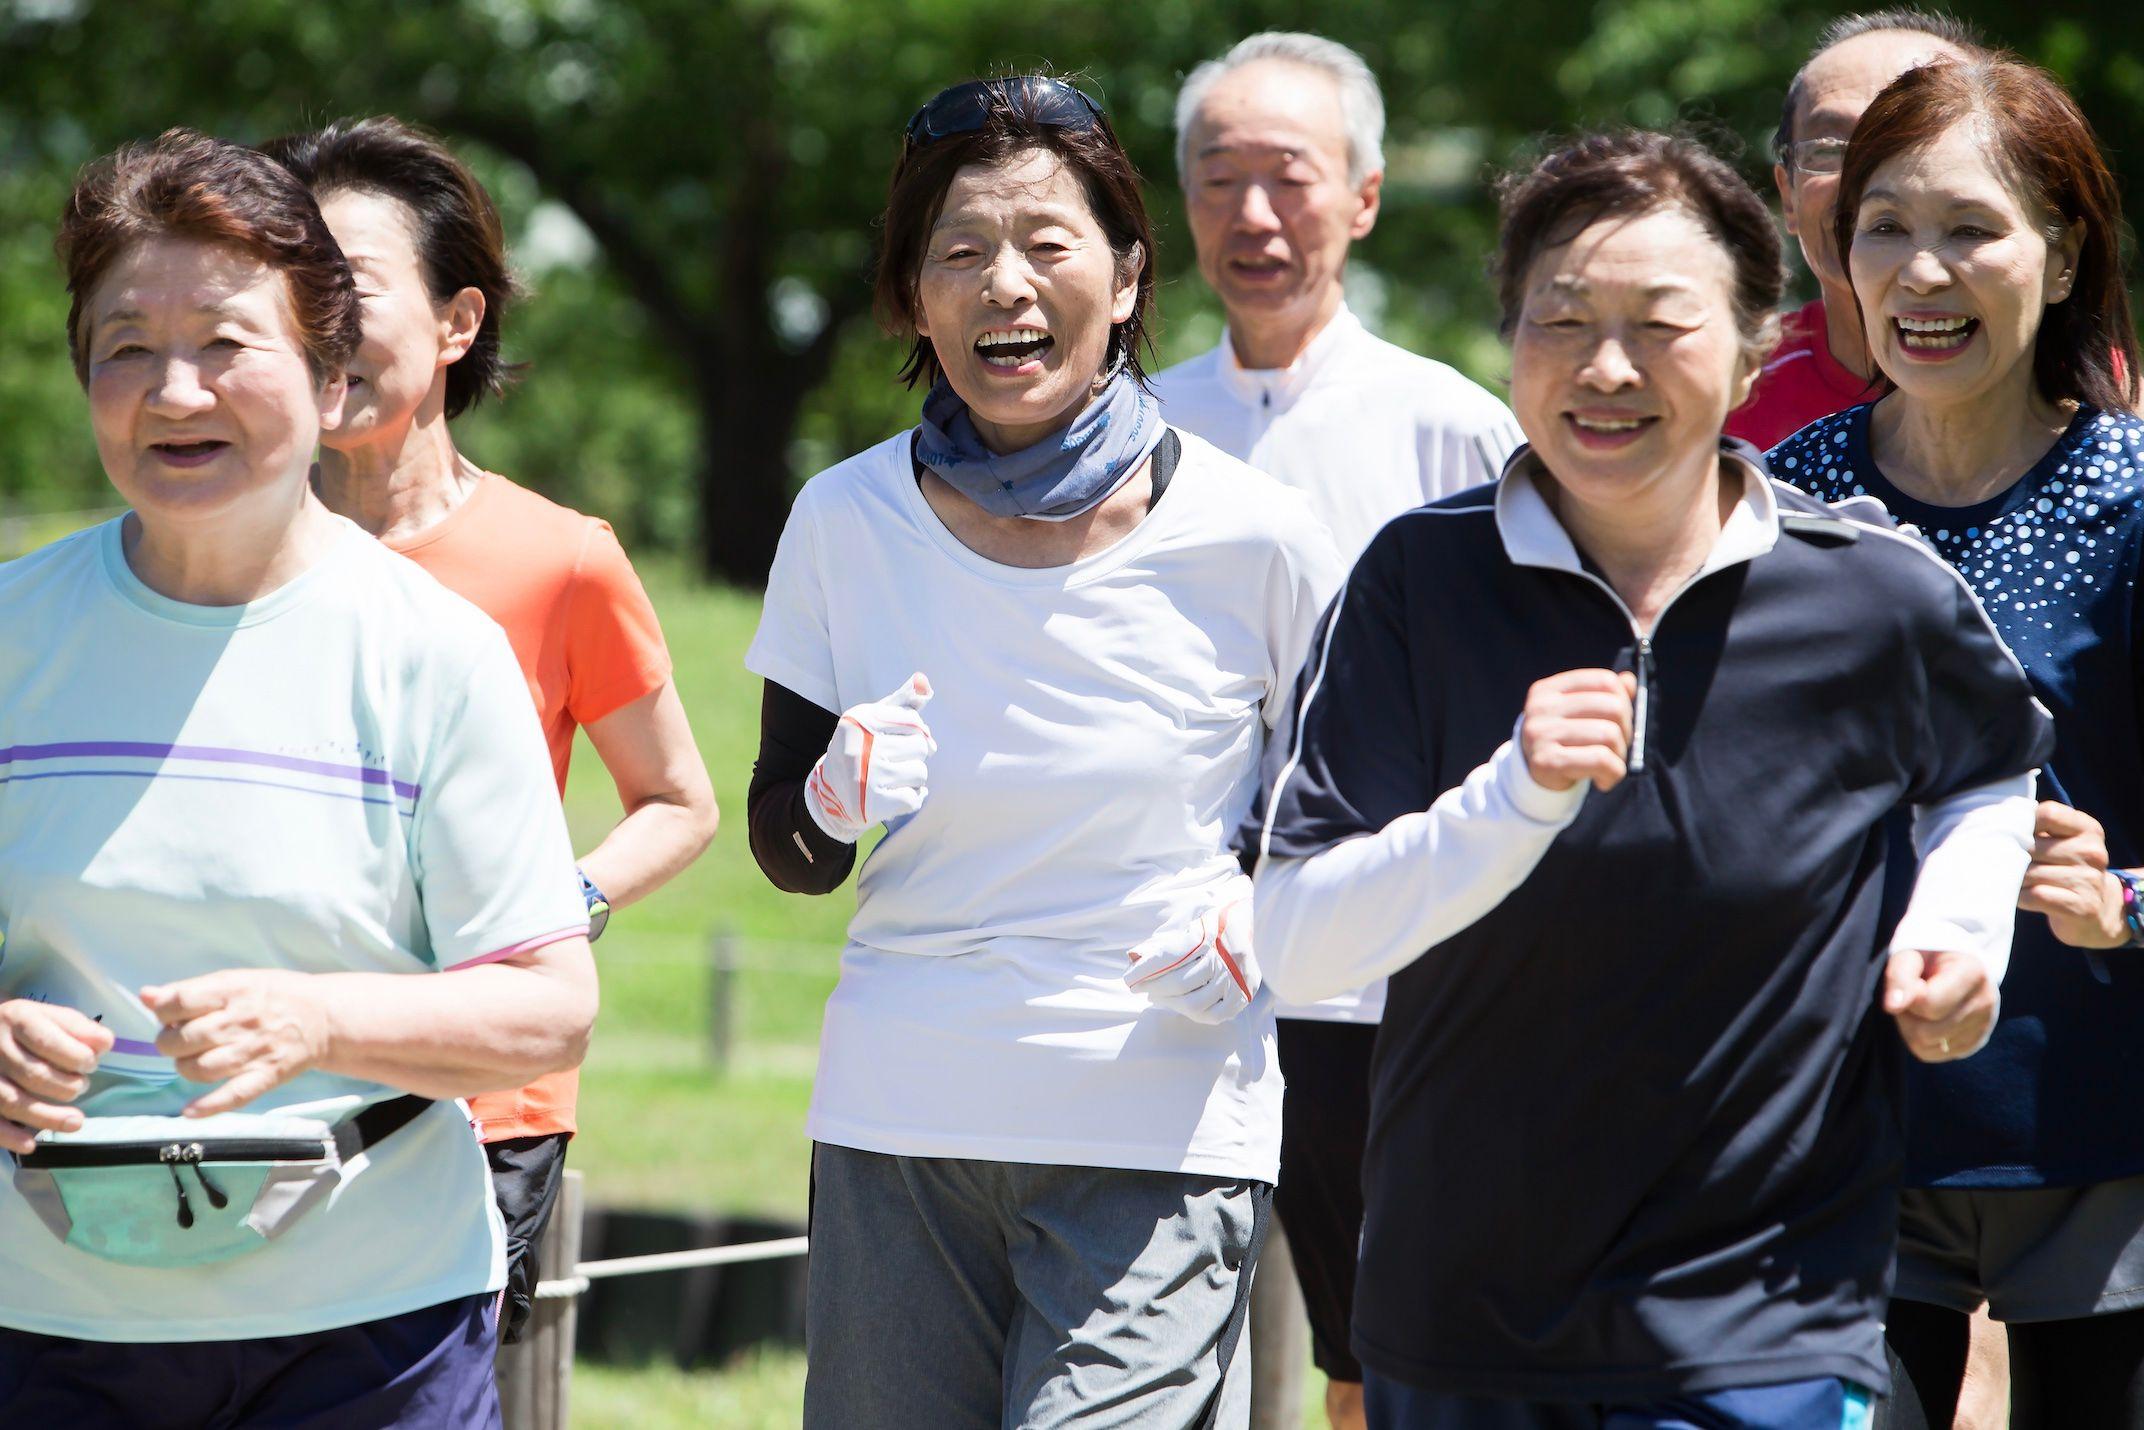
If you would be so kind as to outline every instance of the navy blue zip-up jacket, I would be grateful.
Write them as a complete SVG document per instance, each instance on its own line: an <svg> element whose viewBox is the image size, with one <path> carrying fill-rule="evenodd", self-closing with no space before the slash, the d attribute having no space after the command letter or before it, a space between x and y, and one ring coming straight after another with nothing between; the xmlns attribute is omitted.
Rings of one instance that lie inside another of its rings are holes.
<svg viewBox="0 0 2144 1430"><path fill-rule="evenodd" d="M1876 937L1889 812L1902 803L1928 806L2032 771L2050 753L2050 723L1963 582L1922 546L1768 480L1754 448L1725 447L1748 492L1713 562L1675 597L1642 643L1623 604L1583 564L1533 488L1523 449L1500 483L1396 518L1370 546L1334 606L1298 688L1297 738L1276 756L1245 843L1270 860L1303 860L1425 809L1499 754L1535 680L1578 667L1644 670L1632 775L1606 794L1590 793L1509 895L1396 973L1375 1059L1354 1346L1364 1365L1403 1382L1458 1393L1623 1401L1822 1376L1887 1385L1880 1321L1893 1256L1901 1145L1896 1086L1902 1046L1877 1001L1885 957Z"/></svg>

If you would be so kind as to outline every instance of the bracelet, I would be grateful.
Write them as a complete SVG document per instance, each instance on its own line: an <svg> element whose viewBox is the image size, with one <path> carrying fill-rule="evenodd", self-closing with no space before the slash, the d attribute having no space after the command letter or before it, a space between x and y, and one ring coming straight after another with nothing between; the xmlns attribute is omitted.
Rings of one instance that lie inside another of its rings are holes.
<svg viewBox="0 0 2144 1430"><path fill-rule="evenodd" d="M2123 922L2128 934L2127 947L2144 946L2144 880L2127 870L2109 868L2108 873L2121 885Z"/></svg>
<svg viewBox="0 0 2144 1430"><path fill-rule="evenodd" d="M588 939L591 944L599 938L606 928L611 906L603 892L577 866L576 871L589 919Z"/></svg>

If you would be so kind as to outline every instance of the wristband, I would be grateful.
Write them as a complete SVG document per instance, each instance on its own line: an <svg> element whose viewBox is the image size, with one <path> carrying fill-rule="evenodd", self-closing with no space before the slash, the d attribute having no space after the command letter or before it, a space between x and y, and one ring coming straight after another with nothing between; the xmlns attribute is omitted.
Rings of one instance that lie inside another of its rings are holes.
<svg viewBox="0 0 2144 1430"><path fill-rule="evenodd" d="M588 938L591 944L600 937L606 927L611 908L607 898L585 873L576 868L589 919Z"/></svg>
<svg viewBox="0 0 2144 1430"><path fill-rule="evenodd" d="M2109 868L2108 873L2121 885L2123 922L2128 934L2127 947L2144 946L2144 880L2127 870Z"/></svg>

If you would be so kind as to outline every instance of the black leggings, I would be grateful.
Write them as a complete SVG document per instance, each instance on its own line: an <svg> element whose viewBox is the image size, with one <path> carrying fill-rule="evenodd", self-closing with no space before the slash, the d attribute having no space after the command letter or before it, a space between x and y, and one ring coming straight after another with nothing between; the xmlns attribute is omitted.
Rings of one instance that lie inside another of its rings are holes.
<svg viewBox="0 0 2144 1430"><path fill-rule="evenodd" d="M2087 1318L2007 1325L2010 1358L2012 1430L2144 1430L2144 1309ZM1877 1430L1948 1430L1954 1419L1967 1356L1969 1318L1963 1313L1918 1302L1894 1300L1889 1305L1886 1339L1894 1380L1893 1394L1882 1403L1876 1421Z"/></svg>

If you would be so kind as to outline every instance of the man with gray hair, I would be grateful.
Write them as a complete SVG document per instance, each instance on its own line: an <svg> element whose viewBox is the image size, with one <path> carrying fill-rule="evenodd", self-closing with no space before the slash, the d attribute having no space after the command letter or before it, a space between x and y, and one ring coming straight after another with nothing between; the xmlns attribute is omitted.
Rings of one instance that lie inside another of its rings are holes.
<svg viewBox="0 0 2144 1430"><path fill-rule="evenodd" d="M1947 15L1900 8L1842 17L1828 24L1786 93L1774 142L1774 175L1788 231L1796 237L1821 296L1786 319L1783 342L1768 361L1749 400L1729 417L1726 432L1767 450L1807 424L1873 398L1871 368L1843 255L1836 253L1832 226L1843 156L1854 127L1877 93L1907 70L1935 60L1963 57L1983 47L1972 26Z"/></svg>
<svg viewBox="0 0 2144 1430"><path fill-rule="evenodd" d="M1274 32L1254 35L1190 73L1175 107L1178 166L1201 273L1222 301L1228 326L1217 348L1159 374L1154 383L1167 420L1303 491L1350 563L1387 520L1422 503L1494 479L1522 437L1505 403L1453 369L1374 337L1347 308L1341 287L1350 249L1376 222L1384 179L1384 105L1375 78L1354 50L1315 35ZM1367 1124L1370 1056L1384 999L1383 983L1308 1007L1278 1006L1280 1062L1288 1082L1276 1207L1303 1289L1316 1364L1329 1376L1327 1410L1337 1430L1362 1425L1361 1369L1349 1349L1349 1324L1363 1211L1360 1175Z"/></svg>

